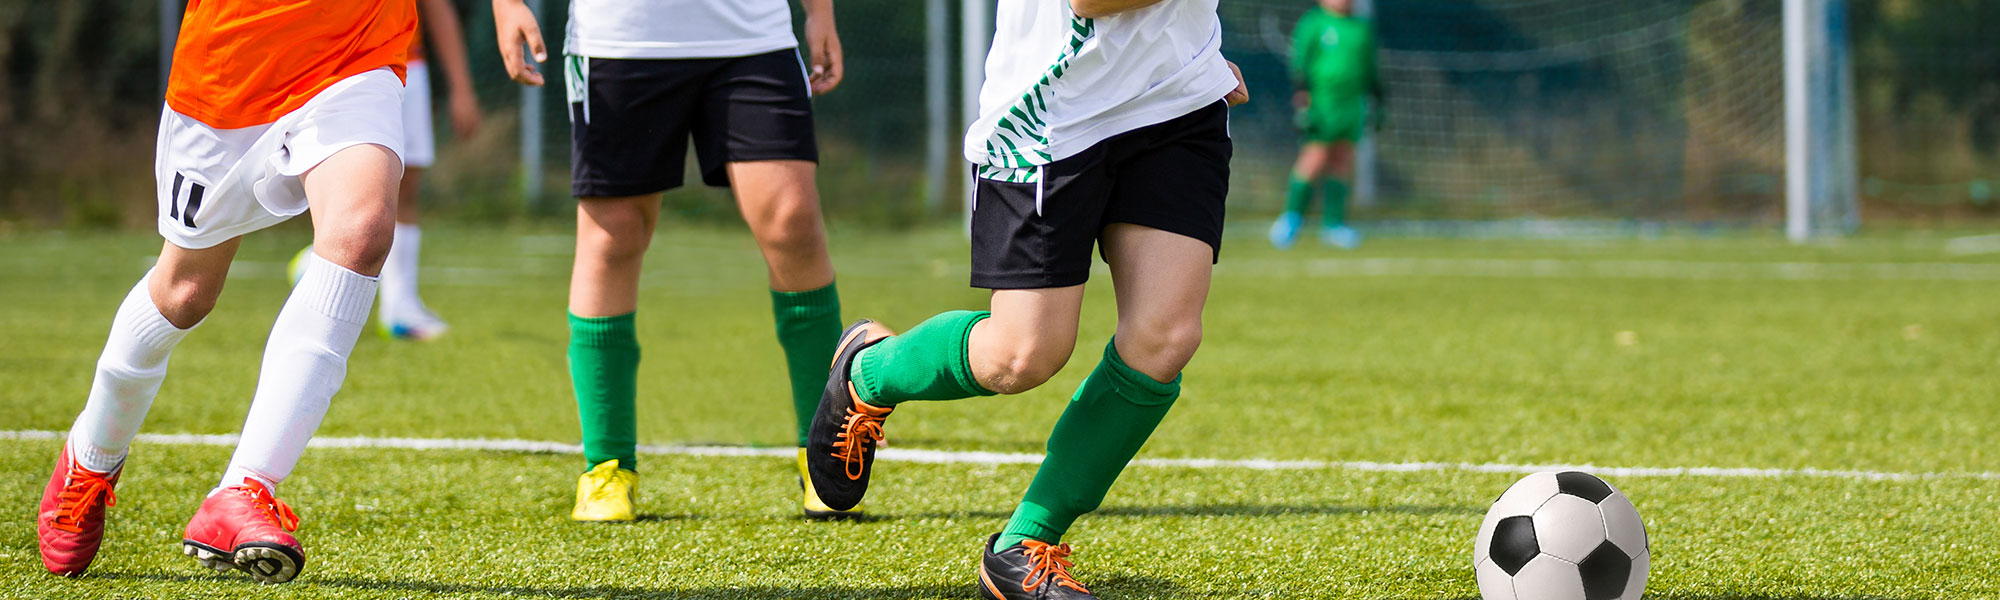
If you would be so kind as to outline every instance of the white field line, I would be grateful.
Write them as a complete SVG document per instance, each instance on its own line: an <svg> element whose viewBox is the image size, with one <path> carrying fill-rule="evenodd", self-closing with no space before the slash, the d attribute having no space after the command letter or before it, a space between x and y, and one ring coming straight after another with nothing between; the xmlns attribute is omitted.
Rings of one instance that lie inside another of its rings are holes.
<svg viewBox="0 0 2000 600"><path fill-rule="evenodd" d="M1425 462L1385 463L1381 462L1247 459L1173 459L1151 458L1133 460L1133 466L1200 469L1235 469L1261 471L1298 471L1427 472L1460 471L1485 473L1526 474L1546 471L1579 470L1614 477L1804 478L1820 478L1877 481L1960 480L2000 481L2000 472L1889 472L1858 470L1694 467L1611 467L1586 465ZM315 437L309 447L550 453L581 453L580 445L535 440L344 437ZM882 448L880 458L887 461L939 464L1039 464L1044 456L1036 454ZM795 448L760 448L719 446L641 445L637 449L641 454L722 457L766 457L791 458L797 455ZM163 434L139 434L137 441L151 444L234 447L237 435ZM61 431L0 431L0 440L56 440L66 435Z"/></svg>
<svg viewBox="0 0 2000 600"><path fill-rule="evenodd" d="M1632 279L1710 281L1919 281L2000 282L2000 264L1971 262L1789 262L1575 259L1547 258L1375 258L1250 259L1224 262L1217 274L1260 277L1451 277L1557 279ZM489 287L517 285L523 276L551 276L567 274L568 262L536 258L505 268L465 267L431 267L426 270L427 281L446 286ZM850 259L842 263L852 270L874 274L925 273L935 277L956 277L966 269L961 262L878 260ZM285 276L286 263L249 261L233 262L231 277L245 279L271 279ZM1994 248L1952 252L1956 255L2000 253L2000 242L1994 242ZM691 282L683 278L672 282L675 289L687 289ZM1100 274L1109 272L1100 262L1093 269Z"/></svg>
<svg viewBox="0 0 2000 600"><path fill-rule="evenodd" d="M2000 264L1963 262L1855 263L1640 260L1393 258L1329 258L1292 260L1257 259L1223 264L1217 274L1238 273L1265 275L1327 277L1418 276L1530 278L1831 281L2000 281Z"/></svg>

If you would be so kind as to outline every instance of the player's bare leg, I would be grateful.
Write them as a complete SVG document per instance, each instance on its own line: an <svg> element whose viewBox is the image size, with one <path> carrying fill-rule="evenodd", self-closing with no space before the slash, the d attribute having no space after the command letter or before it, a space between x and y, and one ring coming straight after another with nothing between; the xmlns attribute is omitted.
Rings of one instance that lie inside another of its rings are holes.
<svg viewBox="0 0 2000 600"><path fill-rule="evenodd" d="M1111 268L1118 309L1118 329L1105 357L1073 397L1048 440L1048 454L1004 531L989 540L981 561L980 589L987 598L1090 598L1087 588L1069 574L1070 546L1057 543L1076 518L1095 510L1119 475L1178 397L1180 373L1201 343L1201 315L1209 290L1214 249L1202 240L1137 225L1113 224L1104 229L1100 242Z"/></svg>
<svg viewBox="0 0 2000 600"><path fill-rule="evenodd" d="M221 295L232 262L240 245L240 238L233 238L213 247L201 249L186 249L167 243L163 244L160 257L148 279L150 296L160 313L175 326L183 329L192 328L211 313Z"/></svg>
<svg viewBox="0 0 2000 600"><path fill-rule="evenodd" d="M626 197L581 199L578 206L577 244L569 296L569 308L579 316L596 317L626 314L635 311L637 304L639 275L656 226L660 210L658 194Z"/></svg>
<svg viewBox="0 0 2000 600"><path fill-rule="evenodd" d="M311 207L315 254L337 266L371 277L379 274L391 247L401 181L402 162L392 150L378 145L364 144L343 149L300 176Z"/></svg>
<svg viewBox="0 0 2000 600"><path fill-rule="evenodd" d="M759 246L767 264L771 289L782 292L801 292L823 288L834 282L834 269L827 249L826 236L815 181L816 164L808 161L783 160L772 161L732 162L727 167L740 210Z"/></svg>
<svg viewBox="0 0 2000 600"><path fill-rule="evenodd" d="M1342 140L1326 144L1326 153L1316 176L1325 184L1325 209L1320 237L1324 244L1345 249L1353 249L1360 244L1360 234L1347 224L1346 218L1351 195L1355 158L1353 142Z"/></svg>
<svg viewBox="0 0 2000 600"><path fill-rule="evenodd" d="M126 454L161 386L172 349L214 309L240 241L234 237L208 249L187 249L166 243L154 268L135 285L119 308L97 367L86 406L74 423L38 507L37 532L44 565L50 572L68 576L81 575L91 564L101 544L107 507L115 502L113 490L122 471Z"/></svg>
<svg viewBox="0 0 2000 600"><path fill-rule="evenodd" d="M570 288L569 303L571 337L568 351L570 370L581 421L587 470L580 478L571 518L586 522L630 521L637 517L632 503L636 481L636 423L634 419L639 348L634 323L643 259L655 231L660 210L658 194L581 199L578 206L577 245Z"/></svg>
<svg viewBox="0 0 2000 600"><path fill-rule="evenodd" d="M211 492L185 530L183 552L216 570L238 569L261 581L280 584L297 576L304 564L303 547L292 533L298 529L299 517L275 495L277 488L292 471L346 376L348 358L365 323L377 291L376 277L391 246L397 183L403 166L400 158L390 149L370 143L343 148L300 176L312 216L315 243L299 280L274 323L260 371L258 385L235 452L219 486Z"/></svg>
<svg viewBox="0 0 2000 600"><path fill-rule="evenodd" d="M1308 141L1303 143L1291 172L1284 211L1270 229L1270 240L1273 245L1281 249L1289 248L1295 243L1297 234L1303 223L1304 215L1310 204L1314 186L1324 177L1332 152L1330 145L1323 142Z"/></svg>
<svg viewBox="0 0 2000 600"><path fill-rule="evenodd" d="M991 316L973 326L968 341L969 359L974 376L985 389L1002 394L1019 394L1035 388L1048 381L1066 365L1074 351L1085 285L1058 288L1023 290L995 290L990 300Z"/></svg>
<svg viewBox="0 0 2000 600"><path fill-rule="evenodd" d="M1210 288L1214 249L1200 240L1160 230L1128 224L1114 224L1106 228L1102 244L1111 270L1118 311L1117 350L1127 365L1159 382L1169 381L1177 377L1199 347L1202 337L1202 314Z"/></svg>
<svg viewBox="0 0 2000 600"><path fill-rule="evenodd" d="M799 452L798 461L802 512L813 518L852 518L863 514L860 506L837 511L824 503L810 486L805 466L806 431L818 406L827 371L841 330L839 299L815 182L816 163L802 160L730 162L727 169L742 214L758 244L767 264L778 341L786 357Z"/></svg>

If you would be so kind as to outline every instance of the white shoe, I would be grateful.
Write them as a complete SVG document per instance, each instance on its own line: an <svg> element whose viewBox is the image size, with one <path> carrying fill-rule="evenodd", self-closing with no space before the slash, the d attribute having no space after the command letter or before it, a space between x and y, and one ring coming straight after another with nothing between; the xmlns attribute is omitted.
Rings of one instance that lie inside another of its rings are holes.
<svg viewBox="0 0 2000 600"><path fill-rule="evenodd" d="M443 336L449 329L449 325L426 308L419 307L410 311L384 311L378 322L382 336L392 339L419 341L431 340Z"/></svg>

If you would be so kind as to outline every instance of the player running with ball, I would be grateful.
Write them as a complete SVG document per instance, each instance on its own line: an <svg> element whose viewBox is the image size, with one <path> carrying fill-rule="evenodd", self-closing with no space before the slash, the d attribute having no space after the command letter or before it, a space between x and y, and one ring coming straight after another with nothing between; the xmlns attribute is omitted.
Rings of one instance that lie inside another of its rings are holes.
<svg viewBox="0 0 2000 600"><path fill-rule="evenodd" d="M989 311L944 312L897 336L869 320L853 324L841 337L831 375L809 431L807 458L811 483L821 499L836 510L861 502L885 419L903 402L1023 393L1046 382L1072 355L1094 246L1101 248L1116 294L1118 325L1100 363L1075 393L1047 442L1047 456L1004 530L983 542L979 590L990 599L1092 598L1068 570L1070 549L1060 538L1078 517L1093 510L1181 393L1181 372L1201 342L1201 317L1220 243L1232 152L1227 106L1247 101L1249 91L1220 52L1222 33L1215 0L1000 0L979 117L968 133L964 147L978 174L972 218L972 286L992 289Z"/></svg>
<svg viewBox="0 0 2000 600"><path fill-rule="evenodd" d="M84 409L71 430L40 505L37 523L43 564L54 574L81 575L96 555L130 444L162 383L172 348L209 315L219 296L241 237L311 209L315 249L272 328L241 438L227 469L185 529L183 551L216 570L239 569L261 582L289 582L304 564L297 514L274 494L295 465L346 376L347 359L368 316L391 239L401 162L404 58L416 26L410 0L193 0L187 7L174 56L157 143L158 230L166 240L157 263L127 295L116 314Z"/></svg>
<svg viewBox="0 0 2000 600"><path fill-rule="evenodd" d="M788 362L797 437L800 448L840 329L839 304L815 186L817 151L810 95L834 90L842 78L842 56L830 0L802 0L811 74L802 61L786 0L572 0L564 61L572 130L572 187L578 199L578 238L569 299L569 362L589 469L579 478L573 518L580 521L631 521L636 480L636 382L640 353L634 325L642 260L657 226L661 193L680 186L691 137L704 184L732 188L740 209L767 262L777 336ZM519 0L493 0L500 49L512 78L524 84L541 85L544 81L520 46L531 46L536 63L544 59L543 41L534 14ZM854 516L859 510L830 510L806 492L801 507L808 516ZM798 463L803 482L803 448Z"/></svg>

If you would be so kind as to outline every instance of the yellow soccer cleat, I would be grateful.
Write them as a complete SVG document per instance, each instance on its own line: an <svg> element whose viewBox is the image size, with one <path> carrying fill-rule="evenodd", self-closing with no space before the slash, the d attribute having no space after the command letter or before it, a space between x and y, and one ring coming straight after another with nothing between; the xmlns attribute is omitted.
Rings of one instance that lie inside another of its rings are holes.
<svg viewBox="0 0 2000 600"><path fill-rule="evenodd" d="M804 515L809 518L820 519L852 519L862 517L864 513L863 506L858 504L848 510L835 510L825 505L813 490L811 480L806 471L806 448L799 448L798 457L799 479L802 490L802 504Z"/></svg>
<svg viewBox="0 0 2000 600"><path fill-rule="evenodd" d="M633 500L638 474L632 470L620 468L616 459L598 464L579 478L577 492L576 503L571 516L573 520L587 522L609 522L632 521L636 518L633 506Z"/></svg>

